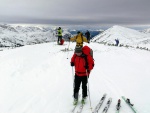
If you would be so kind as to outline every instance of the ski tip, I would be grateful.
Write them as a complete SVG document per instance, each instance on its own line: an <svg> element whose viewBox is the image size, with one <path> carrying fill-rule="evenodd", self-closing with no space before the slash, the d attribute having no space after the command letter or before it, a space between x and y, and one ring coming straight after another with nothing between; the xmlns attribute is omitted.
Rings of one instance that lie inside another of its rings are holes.
<svg viewBox="0 0 150 113"><path fill-rule="evenodd" d="M110 100L112 100L111 96L109 99Z"/></svg>
<svg viewBox="0 0 150 113"><path fill-rule="evenodd" d="M90 110L93 111L93 108L91 107L90 106Z"/></svg>
<svg viewBox="0 0 150 113"><path fill-rule="evenodd" d="M123 100L125 97L126 96L122 96Z"/></svg>
<svg viewBox="0 0 150 113"><path fill-rule="evenodd" d="M108 101L112 101L112 100L111 96L108 100Z"/></svg>

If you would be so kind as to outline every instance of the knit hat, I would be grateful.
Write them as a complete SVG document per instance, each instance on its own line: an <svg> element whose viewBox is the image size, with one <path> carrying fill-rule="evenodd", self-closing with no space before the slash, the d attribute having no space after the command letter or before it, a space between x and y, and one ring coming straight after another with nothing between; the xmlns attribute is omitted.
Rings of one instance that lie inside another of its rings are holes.
<svg viewBox="0 0 150 113"><path fill-rule="evenodd" d="M78 31L77 34L81 33L82 32Z"/></svg>
<svg viewBox="0 0 150 113"><path fill-rule="evenodd" d="M82 52L82 47L78 46L76 46L75 49L75 53L79 53Z"/></svg>

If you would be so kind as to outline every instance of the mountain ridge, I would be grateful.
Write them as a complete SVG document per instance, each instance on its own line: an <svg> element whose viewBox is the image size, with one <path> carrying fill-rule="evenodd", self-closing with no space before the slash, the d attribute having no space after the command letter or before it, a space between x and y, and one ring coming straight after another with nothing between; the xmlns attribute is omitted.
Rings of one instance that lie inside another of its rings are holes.
<svg viewBox="0 0 150 113"><path fill-rule="evenodd" d="M119 39L120 43L120 44L132 46L135 47L140 46L144 47L142 46L150 47L149 44L150 46L150 35L143 33L133 29L120 26L116 25L112 27L103 32L103 33L96 36L92 39L92 42L104 43L111 44L115 44L115 39Z"/></svg>

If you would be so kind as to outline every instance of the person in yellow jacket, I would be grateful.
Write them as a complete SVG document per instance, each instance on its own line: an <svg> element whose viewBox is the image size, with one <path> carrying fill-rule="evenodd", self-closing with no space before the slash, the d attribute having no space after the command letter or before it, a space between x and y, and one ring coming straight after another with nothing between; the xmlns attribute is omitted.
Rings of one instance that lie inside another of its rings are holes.
<svg viewBox="0 0 150 113"><path fill-rule="evenodd" d="M58 39L57 43L59 44L59 43L62 39L62 30L60 26L57 31Z"/></svg>
<svg viewBox="0 0 150 113"><path fill-rule="evenodd" d="M84 47L83 46L83 42L87 42L88 44L88 42L87 38L83 36L83 35L80 31L76 32L79 33L75 36L70 38L69 37L70 41L76 41L76 46Z"/></svg>

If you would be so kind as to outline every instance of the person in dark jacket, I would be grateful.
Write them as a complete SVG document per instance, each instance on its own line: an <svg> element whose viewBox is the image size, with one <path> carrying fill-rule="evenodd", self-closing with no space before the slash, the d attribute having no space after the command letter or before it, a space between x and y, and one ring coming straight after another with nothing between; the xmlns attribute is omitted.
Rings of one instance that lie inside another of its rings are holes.
<svg viewBox="0 0 150 113"><path fill-rule="evenodd" d="M84 46L83 48L76 46L75 51L75 52L72 57L71 60L71 66L75 66L75 71L74 86L74 103L72 104L76 105L78 101L78 95L80 87L81 82L82 84L82 101L81 101L83 104L87 96L87 80L89 76L91 70L93 69L94 63L92 56L90 54L90 48L88 46Z"/></svg>
<svg viewBox="0 0 150 113"><path fill-rule="evenodd" d="M88 41L89 44L90 42L90 32L87 30L85 34L86 37Z"/></svg>
<svg viewBox="0 0 150 113"><path fill-rule="evenodd" d="M118 46L119 44L119 40L117 39L115 39L116 43L115 46Z"/></svg>

